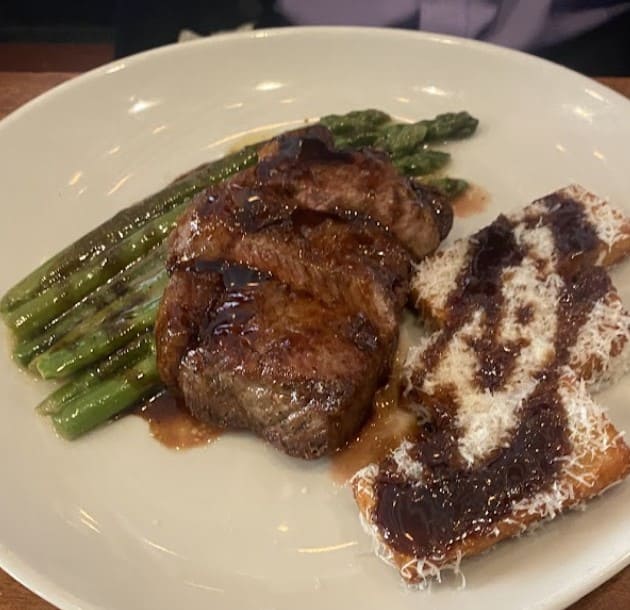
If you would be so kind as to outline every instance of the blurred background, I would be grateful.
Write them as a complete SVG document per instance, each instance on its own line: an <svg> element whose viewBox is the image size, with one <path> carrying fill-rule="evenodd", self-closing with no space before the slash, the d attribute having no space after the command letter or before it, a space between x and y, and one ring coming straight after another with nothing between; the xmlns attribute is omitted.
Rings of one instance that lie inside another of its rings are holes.
<svg viewBox="0 0 630 610"><path fill-rule="evenodd" d="M240 27L255 28L307 24L340 24L375 25L451 33L490 41L525 50L590 75L607 76L630 75L630 3L610 0L237 0L195 2L188 0L91 0L0 0L0 71L83 71L120 57L196 35L203 36Z"/></svg>

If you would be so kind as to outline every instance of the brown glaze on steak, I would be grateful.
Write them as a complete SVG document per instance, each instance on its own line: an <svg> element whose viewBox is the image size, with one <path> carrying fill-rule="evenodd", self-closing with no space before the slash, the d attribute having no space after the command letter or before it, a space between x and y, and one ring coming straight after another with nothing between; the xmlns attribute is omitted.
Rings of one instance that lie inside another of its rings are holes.
<svg viewBox="0 0 630 610"><path fill-rule="evenodd" d="M310 292L317 291L318 298L327 303L345 302L350 306L364 309L367 316L378 327L393 327L397 323L391 307L392 298L400 300L400 292L406 299L406 284L396 280L409 264L409 257L395 239L370 219L359 217L347 220L308 210L284 206L276 200L251 197L242 201L238 197L240 185L228 184L221 193L215 192L196 201L195 209L182 219L174 233L171 252L185 252L180 256L170 256L169 263L171 270L188 269L192 262L223 260L231 261L266 272L295 289Z"/></svg>
<svg viewBox="0 0 630 610"><path fill-rule="evenodd" d="M376 329L359 312L324 306L310 295L296 292L275 280L254 286L241 287L226 291L201 334L199 345L187 351L180 364L179 382L186 404L194 416L212 421L223 427L250 429L289 454L305 458L316 457L342 446L354 433L369 413L374 392L388 370L395 346L396 335L390 335L384 340L379 339Z"/></svg>
<svg viewBox="0 0 630 610"><path fill-rule="evenodd" d="M200 195L177 230L171 260L207 256L208 238L215 227L206 225L203 219L209 214L219 214L225 223L228 216L237 219L241 232L252 232L260 228L256 223L272 223L293 209L300 208L328 213L345 218L358 215L370 218L392 233L417 259L434 251L452 227L452 209L435 191L401 176L383 152L366 149L359 151L337 151L332 148L329 131L319 125L282 135L261 149L259 165L242 172L231 180ZM208 203L202 203L205 195Z"/></svg>
<svg viewBox="0 0 630 610"><path fill-rule="evenodd" d="M413 254L434 250L446 230L444 207L427 191L425 202L378 152L339 152L331 148L330 135L324 128L310 128L276 139L262 149L258 165L197 196L171 236L168 264L171 278L159 310L156 329L159 371L164 382L183 397L185 404L196 418L228 428L251 430L291 455L313 459L338 449L355 434L371 410L374 392L387 379L397 342L399 317L406 301Z"/></svg>

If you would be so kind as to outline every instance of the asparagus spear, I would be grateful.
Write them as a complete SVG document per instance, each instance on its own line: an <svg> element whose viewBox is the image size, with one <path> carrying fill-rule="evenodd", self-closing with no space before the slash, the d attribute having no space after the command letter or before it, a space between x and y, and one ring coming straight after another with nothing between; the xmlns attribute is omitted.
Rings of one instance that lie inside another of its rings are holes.
<svg viewBox="0 0 630 610"><path fill-rule="evenodd" d="M421 124L426 127L427 131L425 139L426 142L441 141L469 137L475 132L478 125L478 120L465 111L456 113L446 113L438 115L432 120L419 121Z"/></svg>
<svg viewBox="0 0 630 610"><path fill-rule="evenodd" d="M357 149L362 147L373 146L378 138L380 137L380 132L376 131L367 131L345 136L338 136L334 135L334 143L336 148L342 150Z"/></svg>
<svg viewBox="0 0 630 610"><path fill-rule="evenodd" d="M6 322L19 338L31 337L85 296L125 267L163 241L175 225L178 218L188 203L182 203L162 216L154 219L102 254L94 258L58 284L52 286L31 300L25 303L6 315Z"/></svg>
<svg viewBox="0 0 630 610"><path fill-rule="evenodd" d="M53 416L53 422L58 433L66 439L74 439L82 435L131 406L157 389L160 383L157 371L154 348L149 354L132 367L117 373L93 386L66 403L61 412Z"/></svg>
<svg viewBox="0 0 630 610"><path fill-rule="evenodd" d="M138 278L127 292L103 307L92 312L77 321L77 324L46 351L34 360L39 360L40 356L46 358L52 354L67 350L72 350L88 336L94 334L95 329L101 329L124 317L141 305L160 298L168 280L168 275L166 270L163 266L159 266L154 273Z"/></svg>
<svg viewBox="0 0 630 610"><path fill-rule="evenodd" d="M410 176L418 176L432 173L444 167L450 159L450 154L440 151L425 149L415 153L399 157L394 157L392 160L393 164L404 174Z"/></svg>
<svg viewBox="0 0 630 610"><path fill-rule="evenodd" d="M374 145L384 149L394 158L406 155L426 143L468 137L474 133L479 121L466 112L440 114L429 120L422 120L415 123L393 123L390 116L372 109L363 111L355 111L345 115L330 115L322 117L319 121L332 131L337 146L351 148L368 145Z"/></svg>
<svg viewBox="0 0 630 610"><path fill-rule="evenodd" d="M372 109L357 111L352 111L346 114L340 115L329 115L321 117L320 122L331 130L335 136L351 136L363 132L363 133L376 131L380 127L391 122L391 117L387 114L379 110Z"/></svg>
<svg viewBox="0 0 630 610"><path fill-rule="evenodd" d="M463 193L469 186L468 182L462 179L446 177L424 177L417 180L422 184L425 184L436 189L437 190L448 199L454 199Z"/></svg>
<svg viewBox="0 0 630 610"><path fill-rule="evenodd" d="M221 181L245 167L252 165L256 161L258 146L251 145L238 152L199 167L194 172L175 182L159 192L120 212L64 249L47 261L10 289L0 300L0 312L4 313L12 311L52 286L67 278L102 252L118 243L147 223L159 217L180 204L205 187Z"/></svg>
<svg viewBox="0 0 630 610"><path fill-rule="evenodd" d="M99 360L108 355L154 325L159 302L167 280L167 276L165 272L152 286L148 295L125 310L116 312L106 319L96 326L89 319L74 334L34 359L31 365L44 379L65 377L76 372L82 368Z"/></svg>
<svg viewBox="0 0 630 610"><path fill-rule="evenodd" d="M89 318L109 304L120 299L124 296L137 292L147 279L153 277L163 270L166 253L166 242L162 242L157 248L128 268L121 271L108 282L100 286L83 300L67 311L51 325L36 337L18 342L13 350L13 357L24 366L28 365L34 357L46 351L62 337L71 331L84 320Z"/></svg>
<svg viewBox="0 0 630 610"><path fill-rule="evenodd" d="M154 341L152 329L115 352L99 363L75 377L53 392L38 405L37 410L41 415L51 415L59 413L68 402L108 377L121 370L130 368L154 349Z"/></svg>
<svg viewBox="0 0 630 610"><path fill-rule="evenodd" d="M428 133L428 127L422 122L411 124L393 124L382 128L378 137L374 143L376 147L381 148L389 152L392 157L399 157L421 149Z"/></svg>

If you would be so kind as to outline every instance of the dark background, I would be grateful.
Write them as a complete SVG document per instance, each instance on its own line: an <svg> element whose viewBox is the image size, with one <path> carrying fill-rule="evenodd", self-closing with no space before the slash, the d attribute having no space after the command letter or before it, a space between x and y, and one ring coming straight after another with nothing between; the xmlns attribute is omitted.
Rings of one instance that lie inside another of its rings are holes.
<svg viewBox="0 0 630 610"><path fill-rule="evenodd" d="M268 27L288 25L287 21L275 13L272 0L226 0L222 1L160 0L94 0L0 0L0 70L82 70L118 57L176 41L180 30L186 28L205 34L236 27L245 22L254 22L256 27ZM568 42L552 47L536 50L537 54L587 74L603 76L630 75L630 11L611 22ZM90 45L72 55L76 43Z"/></svg>

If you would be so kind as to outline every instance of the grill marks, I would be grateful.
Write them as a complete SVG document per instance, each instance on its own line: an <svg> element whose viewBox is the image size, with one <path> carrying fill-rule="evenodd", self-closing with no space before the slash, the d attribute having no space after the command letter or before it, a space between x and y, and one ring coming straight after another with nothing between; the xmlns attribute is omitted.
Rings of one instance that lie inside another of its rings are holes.
<svg viewBox="0 0 630 610"><path fill-rule="evenodd" d="M612 288L608 275L602 268L594 266L601 243L579 203L552 195L541 201L547 212L528 221L531 228L545 223L553 235L556 270L562 281L557 310L557 321L552 360L536 372L537 386L521 404L517 414L518 422L507 443L472 467L465 464L458 450L457 403L456 388L439 386L428 394L417 390L440 363L444 351L457 333L481 310L483 316L482 335L468 340L479 362L473 380L479 390L494 394L502 390L512 374L517 358L528 342L524 339L501 341L500 334L506 308L502 285L511 272L509 268L519 266L529 253L515 238L515 225L504 216L476 234L470 243L466 266L461 269L454 289L448 300L448 317L442 328L423 353L411 396L419 398L434 420L423 428L410 452L410 457L423 465L423 481L413 481L402 475L391 457L381 463L375 484L375 505L373 517L384 539L394 550L414 557L439 559L470 537L489 535L500 519L510 514L514 504L547 489L558 475L562 457L572 452L567 429L567 417L558 394L559 369L569 363L569 353L595 304ZM525 328L535 316L535 302L516 308L515 322ZM542 265L539 266L540 281L544 281Z"/></svg>

